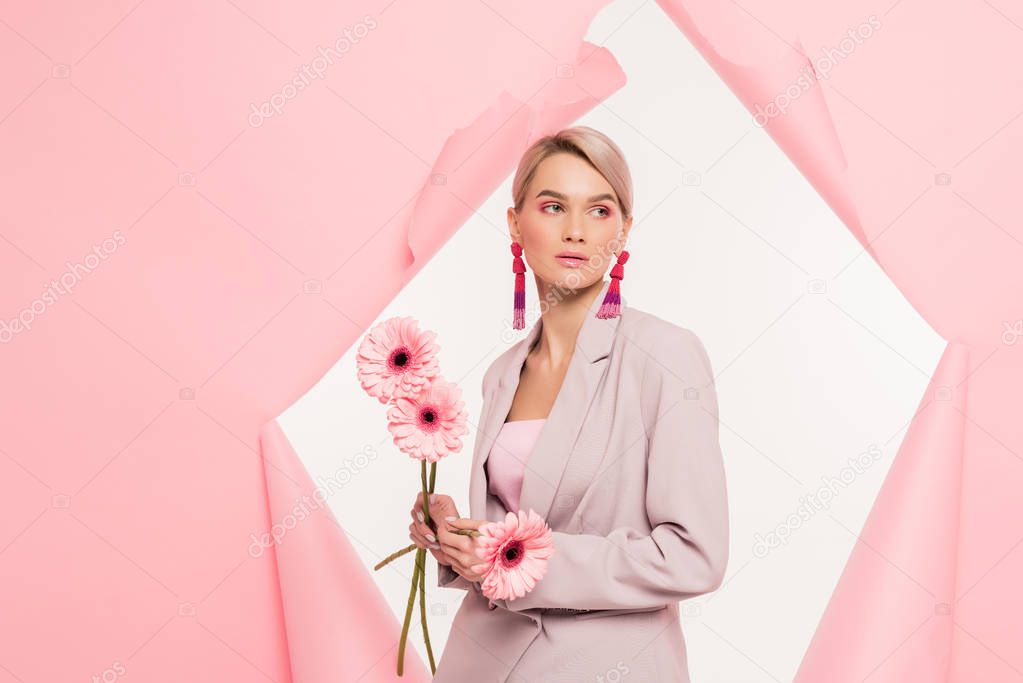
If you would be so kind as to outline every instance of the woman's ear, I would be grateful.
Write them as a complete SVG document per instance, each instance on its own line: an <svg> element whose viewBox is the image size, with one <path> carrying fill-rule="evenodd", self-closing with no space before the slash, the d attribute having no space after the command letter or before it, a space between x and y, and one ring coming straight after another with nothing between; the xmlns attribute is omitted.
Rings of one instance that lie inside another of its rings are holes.
<svg viewBox="0 0 1023 683"><path fill-rule="evenodd" d="M517 216L514 207L509 207L507 210L507 220L510 237L512 241L521 243L520 237L521 237L517 222Z"/></svg>

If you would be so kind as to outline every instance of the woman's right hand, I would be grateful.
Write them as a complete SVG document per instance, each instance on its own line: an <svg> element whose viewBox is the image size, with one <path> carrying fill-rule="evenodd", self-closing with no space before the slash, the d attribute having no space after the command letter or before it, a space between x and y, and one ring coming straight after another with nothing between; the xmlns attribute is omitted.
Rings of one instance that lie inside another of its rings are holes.
<svg viewBox="0 0 1023 683"><path fill-rule="evenodd" d="M460 518L459 514L452 498L444 494L431 494L429 508L431 527L424 522L423 507L423 494L421 490L417 495L414 506L411 511L412 521L409 527L409 537L418 547L428 549L439 564L450 565L451 561L437 541L437 529L439 524L444 528L450 527L444 517Z"/></svg>

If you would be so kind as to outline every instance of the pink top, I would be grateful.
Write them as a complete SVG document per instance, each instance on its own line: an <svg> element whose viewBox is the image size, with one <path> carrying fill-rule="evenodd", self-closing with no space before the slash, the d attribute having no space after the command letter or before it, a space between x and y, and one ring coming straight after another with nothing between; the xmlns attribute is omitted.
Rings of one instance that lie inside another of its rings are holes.
<svg viewBox="0 0 1023 683"><path fill-rule="evenodd" d="M488 488L489 492L498 497L509 511L518 511L519 499L526 463L543 426L547 422L545 418L533 419L511 421L503 424L486 461L486 466L489 483Z"/></svg>

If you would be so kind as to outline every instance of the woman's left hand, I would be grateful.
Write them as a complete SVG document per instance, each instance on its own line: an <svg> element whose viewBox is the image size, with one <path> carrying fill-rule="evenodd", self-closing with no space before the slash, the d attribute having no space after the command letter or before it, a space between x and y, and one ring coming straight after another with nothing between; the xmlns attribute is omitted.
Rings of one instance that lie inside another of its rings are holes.
<svg viewBox="0 0 1023 683"><path fill-rule="evenodd" d="M451 568L458 574L469 581L476 582L481 581L483 577L472 570L473 566L480 564L482 560L476 555L477 537L453 533L453 529L470 529L477 530L481 525L486 524L488 520L477 520L462 518L458 518L453 521L439 521L437 537L439 544L450 562Z"/></svg>

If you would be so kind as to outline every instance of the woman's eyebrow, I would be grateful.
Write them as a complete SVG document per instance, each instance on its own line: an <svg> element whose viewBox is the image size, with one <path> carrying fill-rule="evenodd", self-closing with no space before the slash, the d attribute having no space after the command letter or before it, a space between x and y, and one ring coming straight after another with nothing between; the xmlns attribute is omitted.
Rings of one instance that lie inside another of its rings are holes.
<svg viewBox="0 0 1023 683"><path fill-rule="evenodd" d="M543 189L535 197L546 196L550 196L565 202L569 200L568 196L562 193L548 189ZM595 195L590 197L587 201L589 203L606 200L607 201L615 202L614 195L607 193Z"/></svg>

